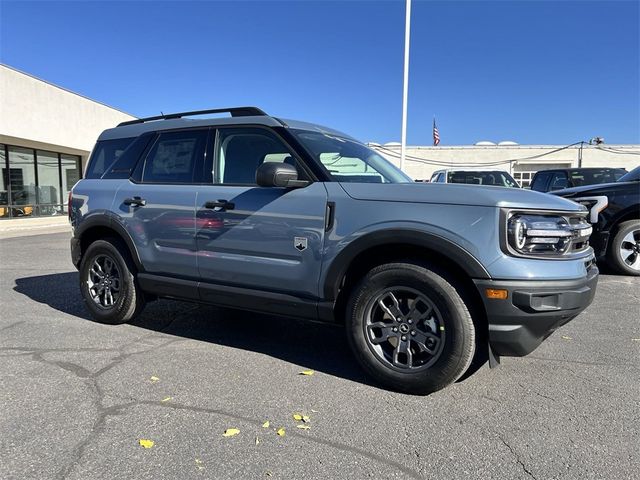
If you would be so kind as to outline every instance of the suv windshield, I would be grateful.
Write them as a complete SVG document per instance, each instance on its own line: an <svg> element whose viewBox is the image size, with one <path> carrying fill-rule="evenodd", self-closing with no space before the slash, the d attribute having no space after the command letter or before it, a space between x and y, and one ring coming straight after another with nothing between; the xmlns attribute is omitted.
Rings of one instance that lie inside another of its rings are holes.
<svg viewBox="0 0 640 480"><path fill-rule="evenodd" d="M454 183L475 184L487 186L491 186L512 187L519 188L519 186L515 180L505 171L449 171L447 177L447 183Z"/></svg>
<svg viewBox="0 0 640 480"><path fill-rule="evenodd" d="M618 179L617 181L621 182L636 181L640 181L640 166L638 166Z"/></svg>
<svg viewBox="0 0 640 480"><path fill-rule="evenodd" d="M336 181L345 182L374 183L413 183L413 180L375 151L358 142L345 138L325 133L300 130L291 131L304 147L313 155L315 159L322 163Z"/></svg>

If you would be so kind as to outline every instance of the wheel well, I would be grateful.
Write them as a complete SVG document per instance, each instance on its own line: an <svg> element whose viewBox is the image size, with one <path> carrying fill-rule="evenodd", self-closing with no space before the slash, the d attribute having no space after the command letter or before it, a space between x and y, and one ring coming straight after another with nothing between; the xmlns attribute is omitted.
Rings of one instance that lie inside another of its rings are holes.
<svg viewBox="0 0 640 480"><path fill-rule="evenodd" d="M104 226L95 226L89 228L81 234L80 240L81 260L89 246L96 240L102 240L108 238L114 238L120 241L127 251L137 267L139 267L139 261L137 257L126 240L119 232L112 228Z"/></svg>
<svg viewBox="0 0 640 480"><path fill-rule="evenodd" d="M631 220L640 220L640 207L639 205L636 209L632 209L632 210L626 213L616 220L616 222L612 228L612 230L613 230L617 229L621 222L622 223Z"/></svg>
<svg viewBox="0 0 640 480"><path fill-rule="evenodd" d="M340 287L334 309L335 317L338 322L344 323L344 315L351 291L362 277L373 268L379 265L400 261L410 261L426 263L445 273L448 281L453 285L468 306L474 322L478 327L479 341L484 342L488 333L488 324L485 309L480 295L471 278L457 262L443 254L432 249L410 244L398 243L394 244L386 244L372 247L358 254L349 265L340 282Z"/></svg>

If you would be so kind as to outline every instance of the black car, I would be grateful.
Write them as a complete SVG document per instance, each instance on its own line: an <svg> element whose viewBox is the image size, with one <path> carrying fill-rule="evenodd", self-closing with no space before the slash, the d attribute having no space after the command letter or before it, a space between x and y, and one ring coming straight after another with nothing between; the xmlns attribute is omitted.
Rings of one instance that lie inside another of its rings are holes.
<svg viewBox="0 0 640 480"><path fill-rule="evenodd" d="M594 227L594 232L590 238L590 242L599 260L603 261L621 273L629 275L640 276L640 165L615 182L611 183L571 188L553 192L555 194L573 200L586 206L590 211L590 220Z"/></svg>
<svg viewBox="0 0 640 480"><path fill-rule="evenodd" d="M566 169L551 169L538 171L533 177L530 188L536 191L547 192L569 188L600 184L615 182L628 172L622 168L568 168Z"/></svg>

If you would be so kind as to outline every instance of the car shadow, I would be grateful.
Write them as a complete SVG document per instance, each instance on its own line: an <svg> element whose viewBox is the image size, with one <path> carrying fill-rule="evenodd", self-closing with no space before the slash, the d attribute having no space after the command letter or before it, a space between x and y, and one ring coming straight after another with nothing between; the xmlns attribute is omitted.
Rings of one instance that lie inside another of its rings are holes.
<svg viewBox="0 0 640 480"><path fill-rule="evenodd" d="M167 334L265 354L303 367L368 385L374 385L365 375L351 354L343 329L339 326L233 310L169 300L158 300L148 304L142 315L130 324L138 327ZM88 321L92 321L84 306L78 287L78 272L64 273L18 278L14 290L39 303L46 304L59 311Z"/></svg>

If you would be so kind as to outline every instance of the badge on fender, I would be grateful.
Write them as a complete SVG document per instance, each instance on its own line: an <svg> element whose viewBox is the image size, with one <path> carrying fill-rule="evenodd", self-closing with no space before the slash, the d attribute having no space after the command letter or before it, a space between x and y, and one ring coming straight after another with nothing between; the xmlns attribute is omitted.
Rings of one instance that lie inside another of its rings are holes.
<svg viewBox="0 0 640 480"><path fill-rule="evenodd" d="M305 237L295 237L294 240L294 247L299 251L303 251L307 249L308 243L308 239Z"/></svg>

